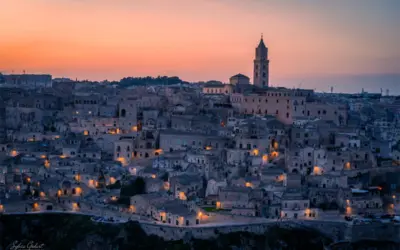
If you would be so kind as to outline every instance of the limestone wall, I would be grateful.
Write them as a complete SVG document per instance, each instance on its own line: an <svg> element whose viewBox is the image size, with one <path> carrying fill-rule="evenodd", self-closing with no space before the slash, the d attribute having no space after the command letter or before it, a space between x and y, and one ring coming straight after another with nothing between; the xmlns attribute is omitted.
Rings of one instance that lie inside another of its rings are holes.
<svg viewBox="0 0 400 250"><path fill-rule="evenodd" d="M233 232L238 232L245 231L257 234L262 234L268 231L269 228L277 225L288 228L315 228L336 241L342 240L346 240L347 227L346 223L340 222L310 221L292 222L294 221L287 221L285 222L266 222L257 224L241 225L223 225L204 227L179 227L147 223L142 223L141 225L144 231L148 234L152 234L157 235L167 240L178 240L189 236L191 237L204 239L216 237L219 234L227 234Z"/></svg>

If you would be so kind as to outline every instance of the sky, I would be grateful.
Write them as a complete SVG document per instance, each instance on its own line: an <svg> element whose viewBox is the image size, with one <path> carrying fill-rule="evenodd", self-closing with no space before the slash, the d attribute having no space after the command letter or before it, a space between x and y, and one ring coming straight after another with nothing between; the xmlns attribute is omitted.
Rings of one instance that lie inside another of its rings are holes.
<svg viewBox="0 0 400 250"><path fill-rule="evenodd" d="M269 50L270 64L270 81L273 86L283 85L289 87L298 86L329 90L332 84L345 87L351 83L354 89L371 86L375 89L386 86L400 90L400 14L400 1L396 0L300 0L99 0L0 0L0 72L7 73L50 73L54 76L96 80L117 80L126 76L153 76L162 75L177 76L188 81L220 80L226 83L233 74L242 73L252 78L252 72L255 49L262 33ZM366 80L371 82L365 85Z"/></svg>

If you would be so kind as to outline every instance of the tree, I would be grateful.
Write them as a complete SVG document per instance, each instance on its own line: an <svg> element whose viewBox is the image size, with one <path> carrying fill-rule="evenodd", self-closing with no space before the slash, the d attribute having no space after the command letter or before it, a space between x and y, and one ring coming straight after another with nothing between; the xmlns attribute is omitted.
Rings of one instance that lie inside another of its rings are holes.
<svg viewBox="0 0 400 250"><path fill-rule="evenodd" d="M106 187L109 189L120 189L121 188L121 184L120 180L118 180L113 184L111 184Z"/></svg>
<svg viewBox="0 0 400 250"><path fill-rule="evenodd" d="M143 178L139 177L132 181L128 184L121 187L120 196L132 196L145 193L145 182Z"/></svg>
<svg viewBox="0 0 400 250"><path fill-rule="evenodd" d="M166 173L161 177L161 181L162 180L165 182L167 182L169 178L169 177L168 173Z"/></svg>
<svg viewBox="0 0 400 250"><path fill-rule="evenodd" d="M39 196L39 191L36 189L34 189L33 196L36 198L40 197Z"/></svg>
<svg viewBox="0 0 400 250"><path fill-rule="evenodd" d="M26 197L30 197L32 195L30 187L30 186L29 182L26 189L24 192L23 196Z"/></svg>

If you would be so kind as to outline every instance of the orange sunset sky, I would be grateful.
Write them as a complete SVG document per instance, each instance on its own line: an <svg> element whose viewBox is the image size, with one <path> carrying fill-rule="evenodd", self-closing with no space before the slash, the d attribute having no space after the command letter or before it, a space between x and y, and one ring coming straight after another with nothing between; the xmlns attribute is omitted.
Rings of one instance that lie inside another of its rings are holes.
<svg viewBox="0 0 400 250"><path fill-rule="evenodd" d="M283 79L300 79L346 75L397 74L400 70L400 0L331 1L293 0L281 1L273 0L0 0L0 73L21 73L24 69L28 73L51 73L55 77L65 77L96 80L116 80L126 76L175 75L187 81L214 80L228 81L229 76L240 72L252 77L254 50L259 41L261 32L270 51L270 75L272 84Z"/></svg>

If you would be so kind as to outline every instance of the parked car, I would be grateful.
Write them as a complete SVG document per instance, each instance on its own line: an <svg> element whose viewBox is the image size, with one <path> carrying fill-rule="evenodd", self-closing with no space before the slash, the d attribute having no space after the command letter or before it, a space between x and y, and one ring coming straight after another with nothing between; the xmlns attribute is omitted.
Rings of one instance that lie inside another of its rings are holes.
<svg viewBox="0 0 400 250"><path fill-rule="evenodd" d="M383 216L382 214L381 219L390 219L394 218L394 215L386 214L384 215Z"/></svg>

